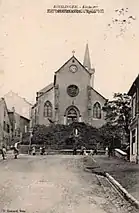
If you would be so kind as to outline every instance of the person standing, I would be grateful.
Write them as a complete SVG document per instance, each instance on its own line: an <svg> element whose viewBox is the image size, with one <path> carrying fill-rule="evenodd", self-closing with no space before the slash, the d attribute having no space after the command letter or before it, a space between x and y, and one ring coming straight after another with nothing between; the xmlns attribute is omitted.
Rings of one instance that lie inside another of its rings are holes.
<svg viewBox="0 0 139 213"><path fill-rule="evenodd" d="M97 153L97 147L95 147L94 151L94 155L95 153L97 156L98 151Z"/></svg>
<svg viewBox="0 0 139 213"><path fill-rule="evenodd" d="M82 146L81 149L81 155L85 155L84 154L86 150L85 146Z"/></svg>
<svg viewBox="0 0 139 213"><path fill-rule="evenodd" d="M113 152L112 147L110 144L108 147L108 157L110 158L112 155L112 150Z"/></svg>
<svg viewBox="0 0 139 213"><path fill-rule="evenodd" d="M2 156L3 160L5 160L6 154L6 149L4 145L2 147Z"/></svg>
<svg viewBox="0 0 139 213"><path fill-rule="evenodd" d="M87 157L88 154L86 150L85 149L83 155L86 155Z"/></svg>
<svg viewBox="0 0 139 213"><path fill-rule="evenodd" d="M29 148L29 155L31 155L32 149L31 145Z"/></svg>
<svg viewBox="0 0 139 213"><path fill-rule="evenodd" d="M42 155L46 154L45 153L45 146L43 146L42 149Z"/></svg>
<svg viewBox="0 0 139 213"><path fill-rule="evenodd" d="M42 147L40 147L40 155L42 155Z"/></svg>
<svg viewBox="0 0 139 213"><path fill-rule="evenodd" d="M32 148L32 154L35 155L36 155L36 149L34 145Z"/></svg>
<svg viewBox="0 0 139 213"><path fill-rule="evenodd" d="M19 156L19 150L18 145L22 142L16 142L14 145L14 155L16 160L17 156L18 154Z"/></svg>
<svg viewBox="0 0 139 213"><path fill-rule="evenodd" d="M83 155L83 146L81 146L81 149L80 154Z"/></svg>
<svg viewBox="0 0 139 213"><path fill-rule="evenodd" d="M81 145L80 154L81 156L83 154L83 150Z"/></svg>
<svg viewBox="0 0 139 213"><path fill-rule="evenodd" d="M77 148L75 146L73 150L73 155L77 155Z"/></svg>
<svg viewBox="0 0 139 213"><path fill-rule="evenodd" d="M91 157L94 153L92 149L91 148L89 155L91 155Z"/></svg>
<svg viewBox="0 0 139 213"><path fill-rule="evenodd" d="M126 149L127 155L127 159L129 162L130 158L130 146L128 145Z"/></svg>
<svg viewBox="0 0 139 213"><path fill-rule="evenodd" d="M106 155L108 155L108 147L106 147L105 152Z"/></svg>

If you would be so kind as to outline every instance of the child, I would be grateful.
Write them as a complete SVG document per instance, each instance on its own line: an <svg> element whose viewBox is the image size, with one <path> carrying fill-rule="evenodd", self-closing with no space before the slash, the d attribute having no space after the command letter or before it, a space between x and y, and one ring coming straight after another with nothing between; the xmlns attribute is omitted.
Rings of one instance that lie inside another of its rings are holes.
<svg viewBox="0 0 139 213"><path fill-rule="evenodd" d="M35 155L36 155L36 152L35 145L32 149L32 154Z"/></svg>

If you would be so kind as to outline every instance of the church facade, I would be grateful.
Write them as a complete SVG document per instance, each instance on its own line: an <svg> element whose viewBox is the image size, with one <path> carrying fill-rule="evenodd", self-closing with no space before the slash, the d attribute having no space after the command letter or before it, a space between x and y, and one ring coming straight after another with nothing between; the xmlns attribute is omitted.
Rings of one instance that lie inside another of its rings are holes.
<svg viewBox="0 0 139 213"><path fill-rule="evenodd" d="M88 44L87 43L85 53L84 60L83 64L73 55L63 66L54 73L54 82L50 84L38 92L37 93L36 102L32 109L32 126L38 125L49 125L52 121L56 124L62 124L67 125L75 121L79 122L83 122L91 125L98 128L105 124L105 116L102 108L106 102L106 98L105 98L94 89L94 79L95 69L91 67Z"/></svg>

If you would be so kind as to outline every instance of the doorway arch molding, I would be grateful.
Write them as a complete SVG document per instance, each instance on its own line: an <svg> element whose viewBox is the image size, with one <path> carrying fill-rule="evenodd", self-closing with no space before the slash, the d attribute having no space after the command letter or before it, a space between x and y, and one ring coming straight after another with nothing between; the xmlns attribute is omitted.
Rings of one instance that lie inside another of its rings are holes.
<svg viewBox="0 0 139 213"><path fill-rule="evenodd" d="M64 117L66 118L66 124L67 124L71 123L75 121L79 122L79 118L81 117L79 109L74 105L71 105L68 107L67 108L65 111Z"/></svg>

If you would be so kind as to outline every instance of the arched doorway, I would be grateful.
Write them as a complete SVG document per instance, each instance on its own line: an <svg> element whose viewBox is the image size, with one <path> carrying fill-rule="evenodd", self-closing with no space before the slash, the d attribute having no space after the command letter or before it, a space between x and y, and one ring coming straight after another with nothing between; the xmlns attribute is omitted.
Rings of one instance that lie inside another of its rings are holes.
<svg viewBox="0 0 139 213"><path fill-rule="evenodd" d="M78 109L76 108L78 107L72 106L71 106L67 108L65 114L66 120L66 124L68 124L68 125L74 122L79 122L79 120L80 114Z"/></svg>

